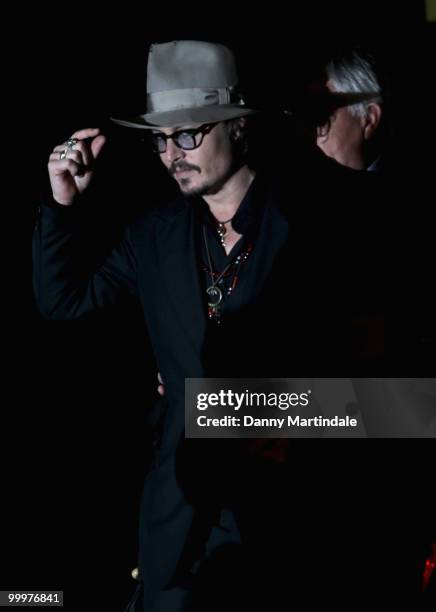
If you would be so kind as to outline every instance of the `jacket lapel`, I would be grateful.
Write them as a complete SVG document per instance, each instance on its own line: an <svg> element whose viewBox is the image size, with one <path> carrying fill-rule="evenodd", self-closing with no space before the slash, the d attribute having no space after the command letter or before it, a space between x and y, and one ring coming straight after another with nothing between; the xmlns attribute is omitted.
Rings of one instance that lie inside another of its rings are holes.
<svg viewBox="0 0 436 612"><path fill-rule="evenodd" d="M162 225L162 229L157 238L157 247L160 271L163 285L166 290L180 324L192 343L195 351L201 350L204 338L206 322L199 278L198 267L196 256L194 228L194 216L191 207L187 205L171 219Z"/></svg>

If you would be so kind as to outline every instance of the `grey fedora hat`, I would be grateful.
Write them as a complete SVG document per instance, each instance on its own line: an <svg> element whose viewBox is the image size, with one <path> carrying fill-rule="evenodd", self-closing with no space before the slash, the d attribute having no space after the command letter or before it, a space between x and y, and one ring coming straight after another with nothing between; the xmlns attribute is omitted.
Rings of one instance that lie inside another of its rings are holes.
<svg viewBox="0 0 436 612"><path fill-rule="evenodd" d="M151 129L155 127L177 127L192 123L216 122L252 114L255 110L246 108L243 99L237 91L238 79L234 56L231 50L221 44L199 41L187 41L183 40L151 45L148 57L147 74L147 105L145 113L132 119L121 119L110 117L113 121L121 125L134 128Z"/></svg>

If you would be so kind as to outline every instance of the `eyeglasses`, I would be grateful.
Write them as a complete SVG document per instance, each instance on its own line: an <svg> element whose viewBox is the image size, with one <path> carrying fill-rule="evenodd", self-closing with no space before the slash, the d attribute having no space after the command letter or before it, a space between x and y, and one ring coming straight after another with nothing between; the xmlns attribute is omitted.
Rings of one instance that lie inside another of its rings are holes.
<svg viewBox="0 0 436 612"><path fill-rule="evenodd" d="M162 153L166 152L167 146L167 140L173 140L177 147L184 150L192 150L198 148L202 143L205 135L209 133L218 123L208 123L194 129L179 130L170 135L166 135L163 133L152 133L152 144L154 152L158 153Z"/></svg>

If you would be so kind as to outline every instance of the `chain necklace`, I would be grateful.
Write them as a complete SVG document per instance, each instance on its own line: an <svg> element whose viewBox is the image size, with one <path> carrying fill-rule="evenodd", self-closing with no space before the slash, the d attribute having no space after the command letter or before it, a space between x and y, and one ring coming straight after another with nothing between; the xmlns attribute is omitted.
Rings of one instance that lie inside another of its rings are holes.
<svg viewBox="0 0 436 612"><path fill-rule="evenodd" d="M209 318L214 320L219 324L221 321L221 316L220 307L223 297L222 291L217 285L230 269L233 265L235 270L231 284L227 291L227 297L233 292L239 279L239 271L241 266L248 258L252 250L252 244L248 245L246 250L242 252L226 266L222 272L218 274L213 271L212 263L207 239L205 226L203 224L203 235L205 244L209 267L208 271L210 275L211 283L206 290L208 297L208 312Z"/></svg>

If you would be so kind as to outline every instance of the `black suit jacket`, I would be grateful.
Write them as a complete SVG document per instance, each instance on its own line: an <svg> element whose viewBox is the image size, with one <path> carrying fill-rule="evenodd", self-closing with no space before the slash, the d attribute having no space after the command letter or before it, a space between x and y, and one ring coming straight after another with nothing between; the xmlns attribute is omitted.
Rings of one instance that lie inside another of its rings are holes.
<svg viewBox="0 0 436 612"><path fill-rule="evenodd" d="M261 294L274 260L287 239L288 223L277 204L275 191L263 184L262 193L266 203L249 279L250 286L241 299L241 313L257 313L233 318L223 336L219 340L206 324L206 307L201 292L194 238L195 215L191 206L183 197L140 217L125 230L124 238L97 270L90 269L81 237L87 214L85 199L67 208L48 202L41 206L33 242L34 264L34 288L38 306L44 317L57 320L72 319L85 316L94 310L119 303L127 293L135 296L141 303L158 368L165 382L165 399L160 400L149 412L149 420L154 429L154 454L145 484L141 514L140 541L140 567L154 588L161 589L169 583L184 557L182 552L189 549L186 539L198 541L200 533L207 538L204 516L205 505L209 507L209 515L214 512L205 492L198 499L191 482L193 477L183 467L194 460L185 458L184 439L184 378L217 375L256 374L250 368L255 366L258 372L262 371L261 363L271 359L251 325L255 317L260 331L266 321L258 318L265 304ZM244 348L235 362L223 356L230 343ZM204 444L191 445L202 454ZM176 457L184 457L176 469ZM218 450L219 444L207 445ZM188 556L195 558L195 552L190 551ZM202 513L196 511L201 506Z"/></svg>

